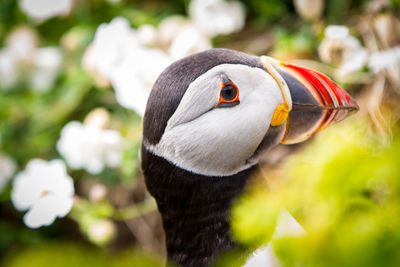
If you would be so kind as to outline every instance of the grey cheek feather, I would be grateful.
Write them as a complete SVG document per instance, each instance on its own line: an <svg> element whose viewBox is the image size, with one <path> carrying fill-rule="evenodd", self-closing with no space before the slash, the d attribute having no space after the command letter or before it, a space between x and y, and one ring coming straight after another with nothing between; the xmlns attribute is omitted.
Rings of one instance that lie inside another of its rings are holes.
<svg viewBox="0 0 400 267"><path fill-rule="evenodd" d="M180 104L174 114L170 119L167 124L165 132L172 128L177 126L177 125L192 121L202 114L217 106L218 102L218 94L219 92L214 89L219 83L219 77L216 73L215 75L208 75L200 78L196 80L190 85L182 99Z"/></svg>
<svg viewBox="0 0 400 267"><path fill-rule="evenodd" d="M147 148L155 154L165 158L180 167L195 173L212 176L229 176L247 168L257 163L256 158L251 158L259 145L262 141L269 128L269 122L272 115L267 112L260 112L249 105L247 110L231 108L230 113L224 112L227 110L217 109L207 113L193 121L181 124L165 132L160 142L155 146L147 146ZM239 114L258 114L259 116L245 116L239 116ZM249 120L254 120L250 123L249 124Z"/></svg>
<svg viewBox="0 0 400 267"><path fill-rule="evenodd" d="M232 146L225 146L221 145L220 140L228 137L221 136L214 138L209 137L209 131L206 129L195 131L185 125L180 125L163 137L160 143L155 146L146 146L150 151L157 155L167 159L179 167L194 173L211 176L229 176L247 168L256 163L256 161L240 161L241 153L250 155L252 153L251 149L247 151L239 151ZM231 155L236 155L237 157L232 158ZM178 140L174 136L179 136ZM198 133L202 130L202 134Z"/></svg>

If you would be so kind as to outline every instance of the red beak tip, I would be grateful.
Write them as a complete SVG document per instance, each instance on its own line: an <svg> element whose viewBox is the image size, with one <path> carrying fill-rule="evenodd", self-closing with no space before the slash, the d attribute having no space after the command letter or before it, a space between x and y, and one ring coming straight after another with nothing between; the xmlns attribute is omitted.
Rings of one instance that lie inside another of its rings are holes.
<svg viewBox="0 0 400 267"><path fill-rule="evenodd" d="M296 76L300 78L306 89L310 91L315 96L317 101L321 104L321 106L325 111L324 119L321 122L319 129L323 129L330 125L343 120L349 116L355 113L359 110L359 106L349 94L345 90L335 83L328 77L324 74L307 68L284 63L283 66Z"/></svg>

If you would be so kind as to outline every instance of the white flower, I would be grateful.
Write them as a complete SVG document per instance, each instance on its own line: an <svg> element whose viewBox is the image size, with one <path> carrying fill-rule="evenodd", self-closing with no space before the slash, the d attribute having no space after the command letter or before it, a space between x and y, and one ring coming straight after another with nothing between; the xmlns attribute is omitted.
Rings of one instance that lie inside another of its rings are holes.
<svg viewBox="0 0 400 267"><path fill-rule="evenodd" d="M339 67L338 71L338 75L340 76L344 76L351 73L359 70L367 63L369 55L367 49L360 47L361 48L346 51L344 55L344 59Z"/></svg>
<svg viewBox="0 0 400 267"><path fill-rule="evenodd" d="M157 39L156 41L158 46L165 50L168 50L168 48L179 33L189 25L193 25L193 22L186 18L182 16L178 15L174 15L166 18L163 20L161 22L158 26L156 35Z"/></svg>
<svg viewBox="0 0 400 267"><path fill-rule="evenodd" d="M24 216L23 220L26 225L31 228L37 228L41 226L52 224L56 217L65 217L71 209L73 204L74 187L72 178L67 173L64 163L60 160L53 160L49 162L39 159L32 159L27 165L25 170L17 174L14 180L11 198L14 205L18 210L30 209Z"/></svg>
<svg viewBox="0 0 400 267"><path fill-rule="evenodd" d="M302 18L310 20L314 20L319 18L322 12L324 4L324 0L294 0L294 4L297 12Z"/></svg>
<svg viewBox="0 0 400 267"><path fill-rule="evenodd" d="M9 88L11 87L17 82L18 78L18 69L17 62L13 56L9 51L5 50L1 51L0 52L0 88Z"/></svg>
<svg viewBox="0 0 400 267"><path fill-rule="evenodd" d="M127 52L125 59L119 65L115 67L114 72L111 78L111 82L116 92L116 97L119 103L124 107L132 109L142 116L144 115L146 104L152 87L161 72L173 61L164 53L161 50L153 48L141 48Z"/></svg>
<svg viewBox="0 0 400 267"><path fill-rule="evenodd" d="M98 183L96 184L94 184L90 189L88 195L89 200L93 202L99 202L105 199L107 195L107 188L105 185Z"/></svg>
<svg viewBox="0 0 400 267"><path fill-rule="evenodd" d="M157 30L154 26L147 24L140 26L137 31L137 35L140 42L147 45L154 45L156 41L157 37Z"/></svg>
<svg viewBox="0 0 400 267"><path fill-rule="evenodd" d="M6 42L7 46L2 50L0 50L0 87L5 88L9 88L15 85L20 80L25 80L32 90L41 91L46 91L52 88L62 63L62 55L60 49L55 47L50 47L38 48L37 45L38 42L35 34L30 28L24 27L20 27L11 33Z"/></svg>
<svg viewBox="0 0 400 267"><path fill-rule="evenodd" d="M245 11L244 7L242 3L238 1L212 0L192 0L190 4L189 9L190 16L193 20L195 25L205 32L211 36L214 36L220 34L229 34L240 30L244 27L245 19Z"/></svg>
<svg viewBox="0 0 400 267"><path fill-rule="evenodd" d="M104 219L105 220L100 220L95 222L89 226L88 232L88 236L91 241L99 245L103 245L107 243L114 237L115 237L116 232L116 228L114 223L110 220Z"/></svg>
<svg viewBox="0 0 400 267"><path fill-rule="evenodd" d="M58 48L54 47L48 47L44 48L37 49L34 55L32 64L34 66L30 74L29 79L30 85L33 90L41 91L45 91L49 90L54 83L62 63L62 57L61 52Z"/></svg>
<svg viewBox="0 0 400 267"><path fill-rule="evenodd" d="M150 91L159 74L172 62L169 56L159 49L145 47L140 40L144 41L143 36L139 38L138 32L129 26L129 22L123 18L115 18L108 24L101 24L97 30L94 41L84 58L84 64L89 71L94 70L109 80L114 88L117 101L123 106L134 110L140 115L144 114L145 108Z"/></svg>
<svg viewBox="0 0 400 267"><path fill-rule="evenodd" d="M129 22L124 18L118 17L113 19L110 23L104 23L99 26L95 34L94 40L91 46L91 49L93 64L100 74L109 79L111 78L115 68L122 62L129 51L134 50L141 46L135 30L130 27Z"/></svg>
<svg viewBox="0 0 400 267"><path fill-rule="evenodd" d="M349 35L349 30L346 26L338 25L329 25L325 30L325 37L331 39L338 39L345 40Z"/></svg>
<svg viewBox="0 0 400 267"><path fill-rule="evenodd" d="M9 181L15 172L16 170L16 164L13 159L6 155L2 153L0 153L0 192L2 192L2 191Z"/></svg>
<svg viewBox="0 0 400 267"><path fill-rule="evenodd" d="M338 76L344 76L355 71L359 70L367 63L369 55L367 49L361 46L359 40L349 34L349 30L346 26L330 25L325 30L325 37L318 48L318 52L321 60L327 63L339 65L338 72Z"/></svg>
<svg viewBox="0 0 400 267"><path fill-rule="evenodd" d="M155 42L163 49L168 51L168 53L172 58L176 60L192 54L206 50L212 48L212 46L210 38L190 20L184 17L180 16L172 16L163 20L158 27L156 37L157 37Z"/></svg>
<svg viewBox="0 0 400 267"><path fill-rule="evenodd" d="M208 37L207 37L194 26L187 26L180 32L176 35L168 51L171 56L175 59L179 59L192 54L206 50L212 48L211 42Z"/></svg>
<svg viewBox="0 0 400 267"><path fill-rule="evenodd" d="M31 64L31 58L35 51L37 44L37 38L34 32L30 28L26 27L19 27L11 33L8 37L6 41L6 47L0 51L0 88L9 88L15 85L20 77L23 67Z"/></svg>
<svg viewBox="0 0 400 267"><path fill-rule="evenodd" d="M383 51L379 51L372 54L368 63L369 68L371 68L374 73L377 73L385 69L387 69L400 65L400 46L398 46L391 49Z"/></svg>
<svg viewBox="0 0 400 267"><path fill-rule="evenodd" d="M73 4L73 0L20 0L20 6L23 11L29 16L34 19L42 21L50 18L55 16L64 15L68 15L71 10Z"/></svg>
<svg viewBox="0 0 400 267"><path fill-rule="evenodd" d="M25 27L19 27L13 31L8 37L6 41L7 51L12 54L16 61L22 61L29 62L34 54L36 49L38 45L38 39L35 32L31 28Z"/></svg>
<svg viewBox="0 0 400 267"><path fill-rule="evenodd" d="M119 133L113 130L105 130L100 128L95 124L86 125L76 121L72 121L65 125L61 132L61 136L57 143L57 151L64 157L68 164L73 169L79 169L83 168L92 174L96 174L101 172L105 166L116 167L120 165L121 161L122 138Z"/></svg>

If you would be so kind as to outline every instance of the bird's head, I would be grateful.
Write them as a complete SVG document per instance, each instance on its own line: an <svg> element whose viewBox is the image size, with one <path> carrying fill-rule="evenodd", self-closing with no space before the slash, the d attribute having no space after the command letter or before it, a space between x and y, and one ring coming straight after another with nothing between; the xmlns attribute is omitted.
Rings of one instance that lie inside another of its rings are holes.
<svg viewBox="0 0 400 267"><path fill-rule="evenodd" d="M167 68L160 76L154 86L149 99L144 119L144 128L143 145L150 152L165 159L183 169L198 174L210 176L229 176L256 164L260 153L280 143L288 144L297 143L305 140L320 130L343 119L358 109L357 105L347 93L323 74L309 69L280 62L268 57L258 57L227 49L212 49L177 61Z"/></svg>

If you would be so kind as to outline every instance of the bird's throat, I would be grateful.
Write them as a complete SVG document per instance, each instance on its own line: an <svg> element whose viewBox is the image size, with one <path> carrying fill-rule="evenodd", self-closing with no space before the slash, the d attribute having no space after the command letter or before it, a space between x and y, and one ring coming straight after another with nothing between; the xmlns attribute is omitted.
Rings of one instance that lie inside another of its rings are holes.
<svg viewBox="0 0 400 267"><path fill-rule="evenodd" d="M163 224L166 235L167 252L169 259L183 266L209 266L218 255L237 246L230 237L229 214L232 200L242 192L248 179L255 167L243 171L228 177L213 177L198 175L181 169L162 158L154 155L143 148L142 153L142 165L148 189L155 198L162 216Z"/></svg>

